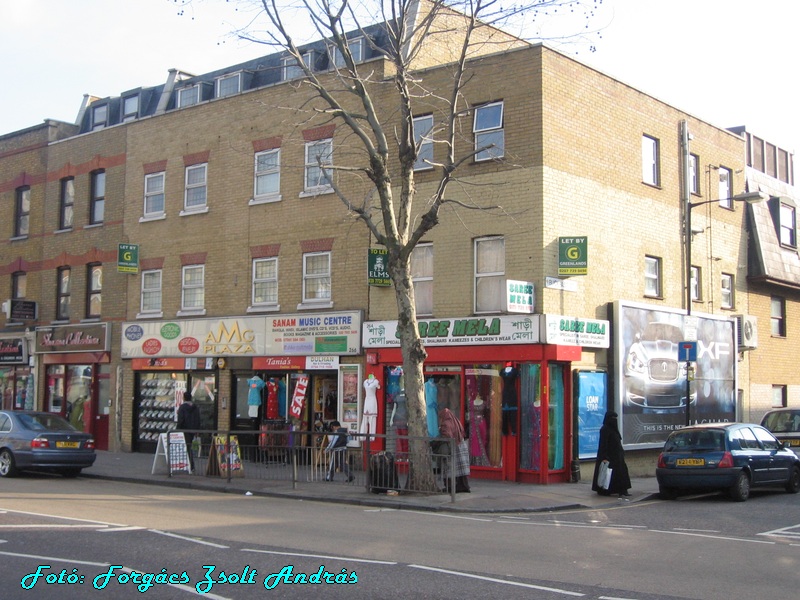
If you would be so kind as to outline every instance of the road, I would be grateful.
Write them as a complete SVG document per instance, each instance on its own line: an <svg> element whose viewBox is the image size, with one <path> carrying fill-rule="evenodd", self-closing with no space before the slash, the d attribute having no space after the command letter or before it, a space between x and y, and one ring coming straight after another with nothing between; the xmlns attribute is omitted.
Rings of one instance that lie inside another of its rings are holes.
<svg viewBox="0 0 800 600"><path fill-rule="evenodd" d="M734 597L793 597L800 583L800 504L792 494L758 492L746 503L734 503L720 496L691 497L676 502L646 501L604 510L577 510L554 513L473 515L392 510L187 490L82 478L71 480L41 474L0 481L0 598L177 598L204 597L226 599L261 598L270 593L286 599L314 596L337 598L571 598L645 600L684 598L712 600ZM309 583L290 583L301 573Z"/></svg>

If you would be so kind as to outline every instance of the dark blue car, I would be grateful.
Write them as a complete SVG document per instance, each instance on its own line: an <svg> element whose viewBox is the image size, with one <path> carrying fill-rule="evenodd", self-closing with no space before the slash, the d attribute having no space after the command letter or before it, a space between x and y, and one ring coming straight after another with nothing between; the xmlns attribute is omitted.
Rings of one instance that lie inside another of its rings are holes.
<svg viewBox="0 0 800 600"><path fill-rule="evenodd" d="M777 439L765 428L755 424L731 423L710 423L682 428L672 433L667 440L658 460L656 472L661 497L667 499L674 498L679 491L727 491L733 500L744 501L749 497L751 487L766 486L780 486L790 493L797 493L800 489L800 458Z"/></svg>

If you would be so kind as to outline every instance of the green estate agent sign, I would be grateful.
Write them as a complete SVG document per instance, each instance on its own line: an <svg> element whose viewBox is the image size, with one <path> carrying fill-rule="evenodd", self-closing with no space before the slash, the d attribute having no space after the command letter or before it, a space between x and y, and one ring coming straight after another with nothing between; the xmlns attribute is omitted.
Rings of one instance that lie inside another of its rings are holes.
<svg viewBox="0 0 800 600"><path fill-rule="evenodd" d="M559 237L559 261L558 276L583 275L587 275L588 271L588 243L586 237Z"/></svg>
<svg viewBox="0 0 800 600"><path fill-rule="evenodd" d="M368 285L375 286L381 286L386 287L391 285L391 281L387 269L388 250L384 248L374 249L370 248L368 260Z"/></svg>
<svg viewBox="0 0 800 600"><path fill-rule="evenodd" d="M128 273L137 274L139 271L139 246L135 244L119 244L118 255L118 272L123 273Z"/></svg>

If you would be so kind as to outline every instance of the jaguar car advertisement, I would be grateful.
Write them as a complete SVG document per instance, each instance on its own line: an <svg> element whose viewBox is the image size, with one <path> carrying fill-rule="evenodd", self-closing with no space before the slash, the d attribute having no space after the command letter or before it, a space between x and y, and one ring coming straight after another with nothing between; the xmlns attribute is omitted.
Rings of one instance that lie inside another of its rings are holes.
<svg viewBox="0 0 800 600"><path fill-rule="evenodd" d="M670 432L687 424L687 405L690 423L735 421L736 404L736 369L735 322L723 316L691 315L691 327L687 327L687 317L681 312L640 304L617 302L614 306L614 332L617 404L621 410L621 427L624 445L663 444ZM694 341L695 336L697 344L697 361L688 364L679 354L679 344L684 341ZM689 380L687 395L687 375Z"/></svg>

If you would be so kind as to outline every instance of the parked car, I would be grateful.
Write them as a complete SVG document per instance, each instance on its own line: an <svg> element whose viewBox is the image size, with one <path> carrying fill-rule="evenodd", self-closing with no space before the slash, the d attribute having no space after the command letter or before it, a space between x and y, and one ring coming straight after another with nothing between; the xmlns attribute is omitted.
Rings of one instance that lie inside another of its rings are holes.
<svg viewBox="0 0 800 600"><path fill-rule="evenodd" d="M684 337L680 328L671 324L662 322L650 322L635 338L628 351L624 365L625 403L625 411L629 414L636 412L667 413L683 411L687 401L686 387L687 369L686 362L679 362L679 344ZM695 382L690 381L689 403L696 404Z"/></svg>
<svg viewBox="0 0 800 600"><path fill-rule="evenodd" d="M96 458L94 437L90 434L79 431L59 415L45 412L27 411L0 411L0 477L11 477L24 470L49 471L58 472L68 477L75 477L85 468L92 466Z"/></svg>
<svg viewBox="0 0 800 600"><path fill-rule="evenodd" d="M746 501L753 486L782 486L790 493L797 493L800 489L800 457L786 447L765 428L755 424L731 423L708 423L683 428L670 434L658 459L656 473L661 498L671 499L681 490L727 491L735 501Z"/></svg>
<svg viewBox="0 0 800 600"><path fill-rule="evenodd" d="M761 425L769 430L779 440L786 446L791 448L794 452L800 455L800 409L783 408L770 411L762 418Z"/></svg>

